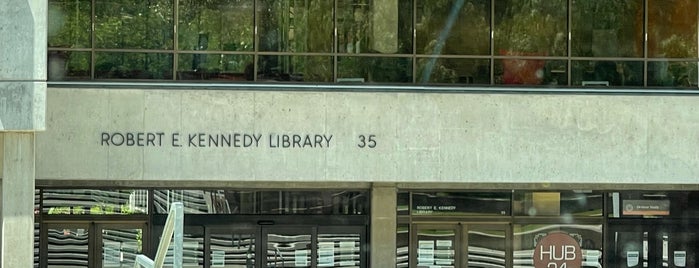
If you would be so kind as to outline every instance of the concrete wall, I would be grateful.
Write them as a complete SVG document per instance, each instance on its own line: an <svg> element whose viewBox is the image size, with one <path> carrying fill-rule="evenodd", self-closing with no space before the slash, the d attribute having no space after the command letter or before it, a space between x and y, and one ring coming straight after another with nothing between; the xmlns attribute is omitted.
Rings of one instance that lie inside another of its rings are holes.
<svg viewBox="0 0 699 268"><path fill-rule="evenodd" d="M168 180L176 186L176 181L251 182L277 181L284 182L347 182L516 183L558 184L577 183L696 185L699 177L699 98L686 96L580 95L406 93L239 91L213 90L155 90L50 88L48 92L47 131L37 134L37 179L42 181L63 180L98 180L152 182ZM197 135L192 146L188 135L201 134L252 134L261 136L258 146L246 148L214 147L201 147ZM274 148L268 136L283 134L332 135L329 148L322 142L323 148ZM144 132L142 146L117 146L103 143L103 134ZM359 148L361 135L373 137L377 147ZM162 136L162 140L148 142L147 134ZM173 147L172 134L178 134L179 140Z"/></svg>

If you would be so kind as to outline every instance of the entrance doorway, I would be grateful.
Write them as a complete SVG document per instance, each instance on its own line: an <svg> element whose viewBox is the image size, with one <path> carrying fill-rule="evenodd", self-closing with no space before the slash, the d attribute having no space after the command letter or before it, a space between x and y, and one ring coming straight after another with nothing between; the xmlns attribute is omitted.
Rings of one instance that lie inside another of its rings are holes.
<svg viewBox="0 0 699 268"><path fill-rule="evenodd" d="M690 226L664 221L654 221L646 219L641 225L640 222L620 224L610 224L608 240L608 266L625 268L634 267L642 268L651 267L697 267L697 251L699 247L699 231L696 226Z"/></svg>
<svg viewBox="0 0 699 268"><path fill-rule="evenodd" d="M511 263L506 256L511 256L511 248L507 246L512 237L511 226L507 223L474 223L461 222L457 223L422 223L414 224L411 231L411 255L410 267L414 268L445 267L465 268L470 267L511 267Z"/></svg>
<svg viewBox="0 0 699 268"><path fill-rule="evenodd" d="M136 255L143 253L143 233L146 229L145 223L105 223L83 222L67 222L65 223L45 223L41 229L41 240L48 243L42 243L41 267L99 267L110 268L133 267Z"/></svg>
<svg viewBox="0 0 699 268"><path fill-rule="evenodd" d="M206 263L203 267L244 268L273 267L366 267L366 243L365 226L348 226L288 225L280 226L272 225L244 226L229 225L206 227L204 243Z"/></svg>

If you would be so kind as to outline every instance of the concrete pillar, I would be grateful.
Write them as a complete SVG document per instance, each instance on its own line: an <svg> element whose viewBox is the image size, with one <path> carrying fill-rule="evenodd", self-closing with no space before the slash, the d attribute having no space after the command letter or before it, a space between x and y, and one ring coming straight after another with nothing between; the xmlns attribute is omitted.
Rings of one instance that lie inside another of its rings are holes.
<svg viewBox="0 0 699 268"><path fill-rule="evenodd" d="M34 133L18 133L10 132L4 134L4 149L3 156L4 160L1 192L2 208L0 212L2 219L2 267L33 267L34 242L33 238L34 228L34 189L35 167Z"/></svg>
<svg viewBox="0 0 699 268"><path fill-rule="evenodd" d="M397 213L397 191L395 185L384 185L376 184L372 186L371 201L371 218L370 263L370 267L385 267L387 268L396 267L396 257Z"/></svg>
<svg viewBox="0 0 699 268"><path fill-rule="evenodd" d="M2 180L0 191L0 218L2 225L0 236L0 267L33 267L34 225L33 205L34 201L35 153L34 147L35 132L45 130L47 38L47 0L4 0L0 9L0 137L0 156L0 167Z"/></svg>

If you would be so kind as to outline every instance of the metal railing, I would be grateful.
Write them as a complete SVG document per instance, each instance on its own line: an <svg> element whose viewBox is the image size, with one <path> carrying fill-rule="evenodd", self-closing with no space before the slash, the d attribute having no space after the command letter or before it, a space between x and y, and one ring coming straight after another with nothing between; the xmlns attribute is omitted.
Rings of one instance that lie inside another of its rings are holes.
<svg viewBox="0 0 699 268"><path fill-rule="evenodd" d="M142 254L137 255L134 264L134 268L162 268L164 264L168 249L172 240L174 241L173 254L173 259L172 268L182 268L183 262L183 204L180 202L175 202L171 204L169 212L161 238L154 260L153 260Z"/></svg>

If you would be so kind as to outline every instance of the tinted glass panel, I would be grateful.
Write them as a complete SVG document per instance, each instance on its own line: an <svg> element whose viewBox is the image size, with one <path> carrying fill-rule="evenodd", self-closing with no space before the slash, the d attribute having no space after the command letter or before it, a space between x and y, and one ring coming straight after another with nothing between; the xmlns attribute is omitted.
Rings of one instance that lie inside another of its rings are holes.
<svg viewBox="0 0 699 268"><path fill-rule="evenodd" d="M321 0L293 1L259 0L258 5L260 51L295 52L331 52L333 45L333 1Z"/></svg>
<svg viewBox="0 0 699 268"><path fill-rule="evenodd" d="M428 228L418 230L417 239L418 248L417 249L417 268L445 267L454 267L456 265L456 249L458 242L455 229L426 229Z"/></svg>
<svg viewBox="0 0 699 268"><path fill-rule="evenodd" d="M697 87L697 62L695 61L690 62L682 61L653 61L648 63L648 86L671 87Z"/></svg>
<svg viewBox="0 0 699 268"><path fill-rule="evenodd" d="M416 29L416 46L418 54L443 55L490 55L490 43L491 29L490 25L491 5L489 0L467 0L465 1L418 1Z"/></svg>
<svg viewBox="0 0 699 268"><path fill-rule="evenodd" d="M75 189L65 190L43 189L43 213L52 214L71 214L78 215L82 214L101 215L130 214L143 214L147 213L147 209L148 197L147 190L109 190L87 189Z"/></svg>
<svg viewBox="0 0 699 268"><path fill-rule="evenodd" d="M637 61L573 61L572 66L572 84L578 86L643 86L643 62Z"/></svg>
<svg viewBox="0 0 699 268"><path fill-rule="evenodd" d="M467 227L468 229L468 249L468 267L506 267L506 251L508 243L506 236L506 232L503 230L493 230L491 226L474 226L472 225Z"/></svg>
<svg viewBox="0 0 699 268"><path fill-rule="evenodd" d="M685 58L697 58L697 22L699 5L697 0L666 0L662 1L648 1L648 57Z"/></svg>
<svg viewBox="0 0 699 268"><path fill-rule="evenodd" d="M102 252L101 257L102 263L102 267L133 267L137 255L142 254L142 229L101 229L102 245Z"/></svg>
<svg viewBox="0 0 699 268"><path fill-rule="evenodd" d="M91 35L91 1L87 0L57 0L55 1L49 1L48 8L48 30L47 34L49 47L72 48L89 48L91 43L90 41Z"/></svg>
<svg viewBox="0 0 699 268"><path fill-rule="evenodd" d="M410 0L339 0L338 5L338 52L343 53L411 53L412 49L412 5Z"/></svg>
<svg viewBox="0 0 699 268"><path fill-rule="evenodd" d="M204 237L202 228L198 227L185 227L183 238L183 260L182 267L193 268L204 267ZM174 247L174 243L171 243L165 258L164 267L172 267ZM157 246L160 241L160 235L162 235L162 226L157 226L158 230L156 232L157 238L155 244Z"/></svg>
<svg viewBox="0 0 699 268"><path fill-rule="evenodd" d="M412 82L412 58L369 57L338 57L338 78L337 82L376 82L399 83L408 83Z"/></svg>
<svg viewBox="0 0 699 268"><path fill-rule="evenodd" d="M572 48L572 56L591 57L643 57L643 1L633 0L614 1L602 0L572 0L572 26L571 30Z"/></svg>
<svg viewBox="0 0 699 268"><path fill-rule="evenodd" d="M251 233L239 233L222 234L219 233L211 234L210 243L210 261L212 267L237 268L238 267L254 267L255 263L255 236Z"/></svg>
<svg viewBox="0 0 699 268"><path fill-rule="evenodd" d="M413 194L412 215L506 215L510 215L510 193L504 192L474 193L464 192L418 192Z"/></svg>
<svg viewBox="0 0 699 268"><path fill-rule="evenodd" d="M515 192L514 209L515 215L532 216L564 216L568 215L601 217L603 205L603 194L596 192L580 192L567 191L563 192Z"/></svg>
<svg viewBox="0 0 699 268"><path fill-rule="evenodd" d="M495 60L495 84L512 84L535 85L567 85L567 65L566 61L554 60L526 59L511 59ZM519 55L522 56L532 56L530 55Z"/></svg>
<svg viewBox="0 0 699 268"><path fill-rule="evenodd" d="M100 79L172 79L173 58L173 54L155 53L120 53L96 52L95 78Z"/></svg>
<svg viewBox="0 0 699 268"><path fill-rule="evenodd" d="M53 81L70 80L89 80L91 77L90 71L91 61L91 52L67 51L48 51L48 78Z"/></svg>
<svg viewBox="0 0 699 268"><path fill-rule="evenodd" d="M296 56L274 55L268 56L260 56L258 67L258 81L278 81L301 82L331 82L333 78L333 58L329 56Z"/></svg>
<svg viewBox="0 0 699 268"><path fill-rule="evenodd" d="M178 65L177 80L209 80L232 81L251 81L254 79L252 65L254 56L250 55L209 54L178 54Z"/></svg>
<svg viewBox="0 0 699 268"><path fill-rule="evenodd" d="M266 259L267 267L311 267L312 243L310 234L301 233L300 231L297 233L293 233L278 234L273 231L267 235L267 248Z"/></svg>
<svg viewBox="0 0 699 268"><path fill-rule="evenodd" d="M254 0L222 1L211 1L179 0L178 48L182 50L203 50L226 51L252 51L254 48L253 44Z"/></svg>
<svg viewBox="0 0 699 268"><path fill-rule="evenodd" d="M410 235L409 231L410 229L409 224L398 224L397 228L396 247L396 267L402 268L409 267L409 255Z"/></svg>
<svg viewBox="0 0 699 268"><path fill-rule="evenodd" d="M149 1L133 0L112 0L110 1L97 1L95 4L95 44L97 48L119 48L142 49L173 49L173 0L153 0Z"/></svg>
<svg viewBox="0 0 699 268"><path fill-rule="evenodd" d="M64 228L51 228L47 229L48 237L47 267L88 267L88 248L89 239L87 226L84 228L72 228L68 227Z"/></svg>
<svg viewBox="0 0 699 268"><path fill-rule="evenodd" d="M364 192L342 191L245 191L222 190L154 190L154 212L164 214L168 212L170 202L183 202L185 214L305 214L344 215L367 214L367 198Z"/></svg>
<svg viewBox="0 0 699 268"><path fill-rule="evenodd" d="M495 0L495 29L494 42L496 52L503 54L526 53L544 56L567 56L567 1L563 0L531 1L509 0Z"/></svg>
<svg viewBox="0 0 699 268"><path fill-rule="evenodd" d="M397 215L407 215L409 214L410 202L410 193L408 192L399 192L397 195Z"/></svg>
<svg viewBox="0 0 699 268"><path fill-rule="evenodd" d="M318 267L360 267L361 259L361 252L360 248L361 244L360 234L344 234L318 233L317 258Z"/></svg>
<svg viewBox="0 0 699 268"><path fill-rule="evenodd" d="M421 83L478 84L490 84L490 59L471 59L419 58L418 63L417 77Z"/></svg>
<svg viewBox="0 0 699 268"><path fill-rule="evenodd" d="M132 0L114 0L112 1L97 1L95 4L95 46L99 48L129 48L152 49L173 49L173 18L172 14L173 6L173 0L136 1Z"/></svg>

